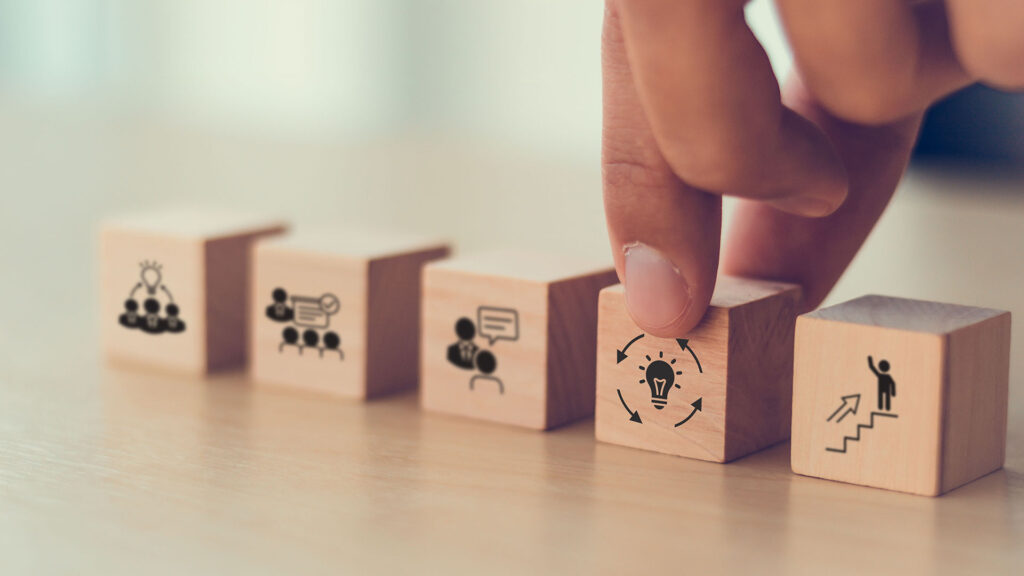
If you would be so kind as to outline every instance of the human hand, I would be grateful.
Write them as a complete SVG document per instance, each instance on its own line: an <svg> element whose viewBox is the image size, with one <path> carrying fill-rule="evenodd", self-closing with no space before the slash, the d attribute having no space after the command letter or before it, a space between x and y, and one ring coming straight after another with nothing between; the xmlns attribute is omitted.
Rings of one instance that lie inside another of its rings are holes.
<svg viewBox="0 0 1024 576"><path fill-rule="evenodd" d="M1024 5L1008 0L949 0L945 2L908 2L901 0L777 0L798 68L781 92L765 54L744 21L744 0L607 0L603 40L604 122L602 161L606 215L616 268L625 287L628 310L641 329L660 337L682 336L701 320L712 295L720 259L722 195L741 196L721 261L722 272L733 275L789 281L803 285L805 309L817 306L842 274L885 208L907 164L925 107L935 100L978 79L1004 87L1024 87Z"/></svg>

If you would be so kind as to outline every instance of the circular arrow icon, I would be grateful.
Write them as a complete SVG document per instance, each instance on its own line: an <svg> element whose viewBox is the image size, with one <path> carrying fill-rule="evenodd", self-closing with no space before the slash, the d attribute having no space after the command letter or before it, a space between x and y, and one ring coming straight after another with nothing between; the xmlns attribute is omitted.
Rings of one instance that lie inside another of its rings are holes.
<svg viewBox="0 0 1024 576"><path fill-rule="evenodd" d="M649 355L644 355L647 364L638 367L645 372L645 379L638 381L651 387L652 403L658 411L662 409L668 404L668 393L672 387L681 388L680 384L674 384L676 374L682 374L670 367L677 361L673 359L669 360L664 359L664 352L658 352L656 359ZM646 336L643 332L627 342L622 348L616 350L616 364L620 364L630 356L626 353L632 345ZM676 342L681 351L688 352L693 359L699 374L704 372L696 354L690 345L688 339L678 338ZM644 424L639 411L630 408L623 395L621 389L617 389L619 400L629 415L629 421ZM702 410L702 397L690 403L692 410L684 419L674 424L674 427L679 427L691 420L696 413Z"/></svg>

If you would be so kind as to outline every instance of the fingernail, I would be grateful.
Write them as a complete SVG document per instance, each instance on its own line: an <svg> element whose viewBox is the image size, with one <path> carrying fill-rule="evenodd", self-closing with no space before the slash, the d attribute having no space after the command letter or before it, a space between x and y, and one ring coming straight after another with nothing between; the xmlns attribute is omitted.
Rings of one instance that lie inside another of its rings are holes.
<svg viewBox="0 0 1024 576"><path fill-rule="evenodd" d="M689 286L676 267L658 251L643 244L637 243L625 247L625 288L627 308L635 321L643 327L654 329L665 327L677 321L687 310L691 302Z"/></svg>

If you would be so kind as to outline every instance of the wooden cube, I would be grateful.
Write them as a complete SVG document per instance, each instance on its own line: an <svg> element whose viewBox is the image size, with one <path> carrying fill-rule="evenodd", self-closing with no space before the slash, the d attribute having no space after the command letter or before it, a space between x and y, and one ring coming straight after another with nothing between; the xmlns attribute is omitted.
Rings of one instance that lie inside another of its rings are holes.
<svg viewBox="0 0 1024 576"><path fill-rule="evenodd" d="M204 212L166 211L157 213L126 216L103 222L100 233L101 333L107 360L142 364L191 373L204 373L243 365L245 361L249 282L249 248L257 238L282 232L285 227L282 221L255 217Z"/></svg>
<svg viewBox="0 0 1024 576"><path fill-rule="evenodd" d="M615 273L607 261L590 261L545 254L503 253L479 253L428 265L424 277L424 297L422 351L423 370L421 399L424 409L537 429L549 429L592 414L594 403L593 381L597 322L597 300L600 289L617 281Z"/></svg>
<svg viewBox="0 0 1024 576"><path fill-rule="evenodd" d="M602 441L714 462L727 462L784 440L789 436L791 412L793 332L801 290L795 285L722 276L718 280L707 314L696 328L678 338L657 338L638 329L626 310L624 287L619 285L604 289L600 294L595 435Z"/></svg>
<svg viewBox="0 0 1024 576"><path fill-rule="evenodd" d="M797 321L792 450L792 469L799 474L924 495L940 495L1003 466L1006 439L1010 332L1010 314L1003 311L879 296L867 296L803 315Z"/></svg>
<svg viewBox="0 0 1024 576"><path fill-rule="evenodd" d="M422 267L426 262L447 256L449 246L440 240L377 231L347 230L343 231L305 232L260 242L254 252L254 277L251 318L254 328L251 341L252 373L255 381L305 389L353 398L368 398L413 387L417 384Z"/></svg>

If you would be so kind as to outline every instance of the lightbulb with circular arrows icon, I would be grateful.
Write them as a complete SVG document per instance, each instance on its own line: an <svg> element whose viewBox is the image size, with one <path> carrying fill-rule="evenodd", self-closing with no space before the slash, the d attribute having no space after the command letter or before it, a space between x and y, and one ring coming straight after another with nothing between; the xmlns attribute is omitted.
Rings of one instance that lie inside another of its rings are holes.
<svg viewBox="0 0 1024 576"><path fill-rule="evenodd" d="M659 360L653 360L650 355L645 356L648 362L648 366L639 366L639 370L645 370L645 379L640 380L640 383L646 383L651 391L651 401L656 409L661 410L666 405L669 392L675 387L675 377L683 372L676 371L673 366L677 360L673 358L670 362L663 361L664 353L659 351Z"/></svg>

